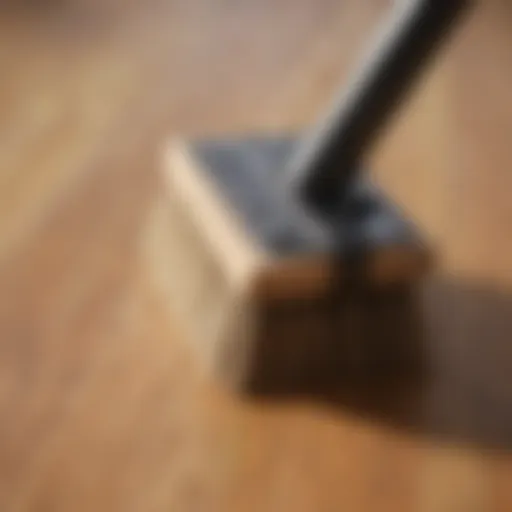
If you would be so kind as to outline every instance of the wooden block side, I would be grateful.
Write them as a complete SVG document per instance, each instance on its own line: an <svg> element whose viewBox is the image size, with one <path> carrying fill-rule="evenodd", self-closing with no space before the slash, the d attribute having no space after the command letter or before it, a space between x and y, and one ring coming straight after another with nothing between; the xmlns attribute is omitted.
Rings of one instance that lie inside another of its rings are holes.
<svg viewBox="0 0 512 512"><path fill-rule="evenodd" d="M426 274L433 264L433 255L426 245L417 240L411 241L408 245L384 246L375 251L370 257L369 270L369 280L379 286L385 286L391 284L396 284L417 281Z"/></svg>
<svg viewBox="0 0 512 512"><path fill-rule="evenodd" d="M166 153L163 172L168 200L177 204L182 212L182 218L201 240L202 250L207 252L216 263L230 285L237 289L244 286L251 281L252 276L260 272L268 263L267 255L248 234L233 212L229 208L219 192L208 178L208 174L200 170L201 163L193 159L185 143L176 140L169 147Z"/></svg>
<svg viewBox="0 0 512 512"><path fill-rule="evenodd" d="M346 276L347 269L343 265L342 259L328 254L311 257L280 259L273 259L263 272L256 276L253 285L253 293L262 303L284 301L292 299L321 299L327 297L344 285L343 281ZM377 288L384 287L391 284L397 284L417 281L427 272L431 265L432 257L425 246L411 241L409 245L382 247L377 248L365 256L365 278L368 283Z"/></svg>

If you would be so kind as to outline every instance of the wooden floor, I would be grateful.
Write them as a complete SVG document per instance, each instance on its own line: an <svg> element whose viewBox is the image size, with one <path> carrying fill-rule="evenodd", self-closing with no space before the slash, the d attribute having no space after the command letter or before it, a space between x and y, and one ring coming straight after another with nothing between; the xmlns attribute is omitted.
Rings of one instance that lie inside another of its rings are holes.
<svg viewBox="0 0 512 512"><path fill-rule="evenodd" d="M423 384L372 385L370 377L326 401L312 400L259 404L240 401L199 380L192 361L150 283L138 253L146 218L157 188L156 173L161 142L170 134L206 134L294 128L308 124L349 69L371 28L390 2L379 0L301 0L228 2L221 0L69 0L36 2L8 0L0 5L0 491L1 511L356 511L512 511L512 281L512 7L502 0L483 1L372 159L377 178L439 245L440 270L425 286L423 307L427 335L425 357L428 369Z"/></svg>

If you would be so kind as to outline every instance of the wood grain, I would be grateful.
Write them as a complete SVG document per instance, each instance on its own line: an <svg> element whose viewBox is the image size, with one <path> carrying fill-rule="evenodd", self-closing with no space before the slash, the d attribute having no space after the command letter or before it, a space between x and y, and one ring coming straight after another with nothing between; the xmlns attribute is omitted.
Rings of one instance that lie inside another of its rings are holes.
<svg viewBox="0 0 512 512"><path fill-rule="evenodd" d="M505 1L484 1L371 160L379 181L437 241L442 259L441 272L426 285L424 295L426 373L420 385L410 381L374 384L370 375L340 387L335 395L275 403L241 403L200 379L154 291L138 258L139 240L157 187L155 157L167 135L223 134L256 129L280 130L306 125L349 69L372 25L390 2L378 0L336 2L328 0L225 2L210 0L89 1L72 0L57 2L4 2L0 8L0 245L0 509L8 511L219 510L451 510L455 509L509 511L511 499L512 394L510 362L512 264L511 154L508 134L512 132L511 9Z"/></svg>

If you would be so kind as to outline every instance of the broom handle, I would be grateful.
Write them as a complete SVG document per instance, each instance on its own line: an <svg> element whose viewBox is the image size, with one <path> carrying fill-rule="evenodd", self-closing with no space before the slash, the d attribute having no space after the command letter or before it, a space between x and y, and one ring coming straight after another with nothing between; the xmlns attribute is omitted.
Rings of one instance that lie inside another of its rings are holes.
<svg viewBox="0 0 512 512"><path fill-rule="evenodd" d="M359 168L360 161L397 109L399 102L404 99L440 46L460 16L470 4L471 0L402 0L392 13L389 21L385 23L370 53L352 78L348 86L292 157L285 175L294 190L312 206L322 209L334 206Z"/></svg>

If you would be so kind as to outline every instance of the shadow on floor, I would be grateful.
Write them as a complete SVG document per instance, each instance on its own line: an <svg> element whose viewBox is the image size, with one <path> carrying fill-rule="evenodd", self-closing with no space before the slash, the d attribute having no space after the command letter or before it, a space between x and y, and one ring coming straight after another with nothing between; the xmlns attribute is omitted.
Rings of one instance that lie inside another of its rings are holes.
<svg viewBox="0 0 512 512"><path fill-rule="evenodd" d="M363 350L365 357L356 364L352 364L340 339L338 356L330 353L330 366L310 372L302 370L294 379L281 379L264 378L255 389L260 399L306 398L350 411L373 421L381 422L419 434L453 442L470 443L486 448L512 450L512 295L484 289L453 281L431 280L417 296L399 299L387 328L380 322L369 321L375 328L365 341Z"/></svg>

